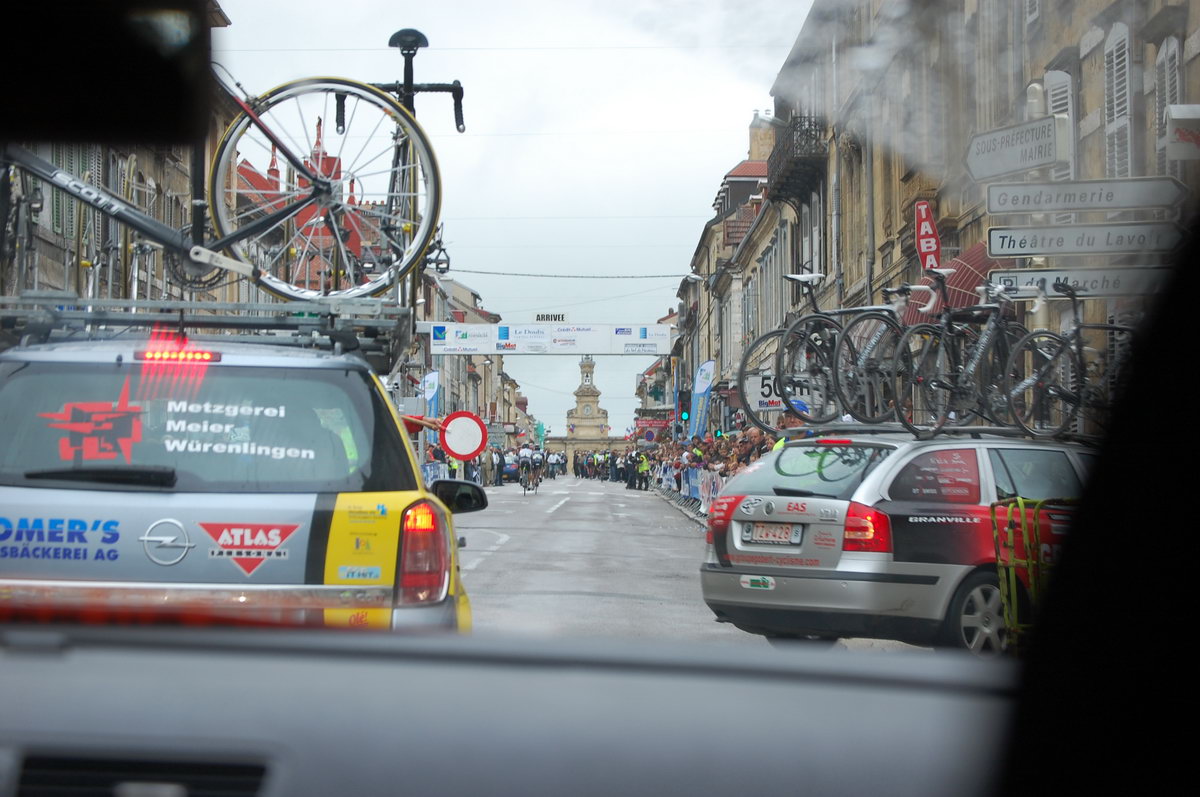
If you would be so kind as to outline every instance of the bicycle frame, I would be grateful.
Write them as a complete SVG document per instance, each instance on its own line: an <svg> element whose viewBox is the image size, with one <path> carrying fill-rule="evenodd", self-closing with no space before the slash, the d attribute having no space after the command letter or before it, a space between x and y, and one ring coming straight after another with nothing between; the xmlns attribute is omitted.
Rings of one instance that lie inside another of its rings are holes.
<svg viewBox="0 0 1200 797"><path fill-rule="evenodd" d="M84 182L80 177L60 168L19 146L4 144L0 151L0 162L12 164L99 211L105 216L129 227L176 254L193 260L193 249L198 246L213 252L220 252L234 244L268 229L320 199L327 190L327 181L316 174L269 129L263 124L247 101L231 93L233 100L248 116L256 127L277 147L279 152L297 172L310 182L312 189L308 195L241 227L235 233L210 241L203 240L204 214L207 210L207 202L201 189L193 179L191 235L163 224L126 201L101 188ZM193 177L205 171L202 150L195 148L192 160ZM257 270L242 263L238 269L221 262L223 267L254 277Z"/></svg>

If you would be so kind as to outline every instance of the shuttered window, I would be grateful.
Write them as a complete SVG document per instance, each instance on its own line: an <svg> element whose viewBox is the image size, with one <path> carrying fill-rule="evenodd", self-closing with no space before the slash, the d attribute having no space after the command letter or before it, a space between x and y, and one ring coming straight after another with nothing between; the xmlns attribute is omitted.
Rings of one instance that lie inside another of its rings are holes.
<svg viewBox="0 0 1200 797"><path fill-rule="evenodd" d="M1168 161L1166 156L1167 134L1167 109L1169 105L1180 103L1182 95L1179 39L1171 36L1162 42L1158 49L1155 66L1155 122L1157 174L1182 177L1182 164L1178 161Z"/></svg>
<svg viewBox="0 0 1200 797"><path fill-rule="evenodd" d="M1130 114L1130 52L1128 28L1122 22L1113 26L1105 42L1105 99L1106 175L1111 178L1123 178L1132 176L1132 128Z"/></svg>
<svg viewBox="0 0 1200 797"><path fill-rule="evenodd" d="M1075 96L1073 76L1068 72L1054 70L1046 72L1044 76L1047 110L1050 115L1061 114L1067 116L1070 134L1068 159L1064 162L1056 164L1051 168L1051 179L1055 181L1070 181L1076 179L1076 127ZM1075 215L1070 213L1055 214L1054 219L1055 223L1071 223L1075 221Z"/></svg>

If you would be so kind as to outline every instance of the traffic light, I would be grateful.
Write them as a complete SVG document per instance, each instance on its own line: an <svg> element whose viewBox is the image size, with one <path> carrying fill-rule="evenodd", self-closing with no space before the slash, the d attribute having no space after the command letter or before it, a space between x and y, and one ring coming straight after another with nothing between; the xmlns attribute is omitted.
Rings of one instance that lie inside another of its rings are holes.
<svg viewBox="0 0 1200 797"><path fill-rule="evenodd" d="M680 420L686 423L690 417L690 406L692 402L692 398L691 391L680 391L678 395L678 405L679 411L678 416Z"/></svg>
<svg viewBox="0 0 1200 797"><path fill-rule="evenodd" d="M715 438L719 438L723 436L723 432L719 429L718 429L714 431L714 436Z"/></svg>

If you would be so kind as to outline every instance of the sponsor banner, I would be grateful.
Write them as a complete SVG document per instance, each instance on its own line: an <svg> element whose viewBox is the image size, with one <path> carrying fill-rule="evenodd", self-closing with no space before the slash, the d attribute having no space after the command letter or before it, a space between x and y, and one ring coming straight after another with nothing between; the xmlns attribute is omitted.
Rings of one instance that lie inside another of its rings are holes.
<svg viewBox="0 0 1200 797"><path fill-rule="evenodd" d="M478 354L496 352L508 354L634 354L659 355L669 353L671 339L669 326L663 325L629 325L549 323L525 324L434 324L427 327L430 338L430 351L433 355Z"/></svg>
<svg viewBox="0 0 1200 797"><path fill-rule="evenodd" d="M693 383L692 402L688 435L690 437L700 434L706 429L708 408L715 369L715 361L710 360L701 364L697 369Z"/></svg>

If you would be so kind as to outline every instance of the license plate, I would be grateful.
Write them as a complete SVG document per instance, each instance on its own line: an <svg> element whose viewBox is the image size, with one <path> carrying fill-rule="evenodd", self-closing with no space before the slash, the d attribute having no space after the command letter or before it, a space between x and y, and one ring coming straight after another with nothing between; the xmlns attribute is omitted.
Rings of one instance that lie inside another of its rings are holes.
<svg viewBox="0 0 1200 797"><path fill-rule="evenodd" d="M797 545L801 542L804 528L803 524L753 523L743 527L743 541L768 544L784 544Z"/></svg>

